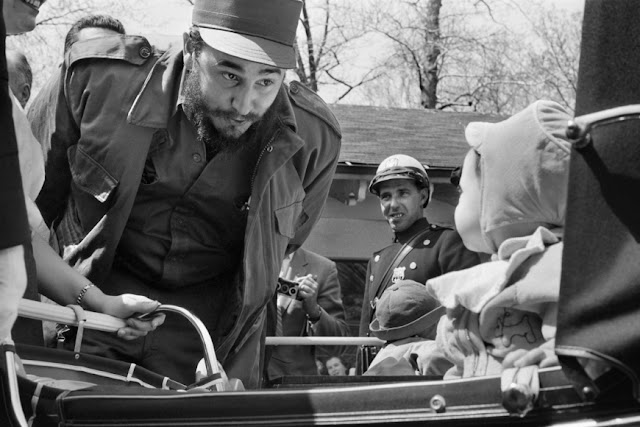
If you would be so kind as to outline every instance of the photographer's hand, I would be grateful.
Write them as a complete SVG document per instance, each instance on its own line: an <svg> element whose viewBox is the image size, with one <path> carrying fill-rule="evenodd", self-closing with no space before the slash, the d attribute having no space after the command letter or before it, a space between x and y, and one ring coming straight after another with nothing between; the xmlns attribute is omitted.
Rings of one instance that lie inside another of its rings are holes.
<svg viewBox="0 0 640 427"><path fill-rule="evenodd" d="M310 274L302 277L298 277L294 280L299 283L299 287L298 294L303 303L303 307L310 319L319 319L321 314L321 309L317 301L318 293L318 284L312 275Z"/></svg>

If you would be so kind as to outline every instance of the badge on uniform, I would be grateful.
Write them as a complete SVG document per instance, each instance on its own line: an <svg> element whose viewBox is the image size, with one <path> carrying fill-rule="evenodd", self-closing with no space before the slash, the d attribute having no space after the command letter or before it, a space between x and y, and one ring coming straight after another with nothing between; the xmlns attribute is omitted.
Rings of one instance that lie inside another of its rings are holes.
<svg viewBox="0 0 640 427"><path fill-rule="evenodd" d="M397 281L402 280L405 278L405 271L406 267L398 267L394 269L392 278L392 282L394 285Z"/></svg>

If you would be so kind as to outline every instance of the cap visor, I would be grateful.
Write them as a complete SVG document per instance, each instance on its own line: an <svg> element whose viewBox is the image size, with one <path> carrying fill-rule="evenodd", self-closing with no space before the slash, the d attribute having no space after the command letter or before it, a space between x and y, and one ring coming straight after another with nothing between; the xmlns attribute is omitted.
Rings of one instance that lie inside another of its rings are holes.
<svg viewBox="0 0 640 427"><path fill-rule="evenodd" d="M292 47L254 36L250 36L228 31L199 27L200 34L205 43L211 47L221 52L247 60L285 69L290 69L295 68L295 53Z"/></svg>

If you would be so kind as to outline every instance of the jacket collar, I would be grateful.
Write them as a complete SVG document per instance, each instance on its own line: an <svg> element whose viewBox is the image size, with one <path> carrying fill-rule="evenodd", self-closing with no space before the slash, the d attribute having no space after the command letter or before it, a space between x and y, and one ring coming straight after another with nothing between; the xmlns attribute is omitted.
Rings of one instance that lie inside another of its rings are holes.
<svg viewBox="0 0 640 427"><path fill-rule="evenodd" d="M183 52L180 45L174 45L169 48L157 61L149 73L128 114L128 122L138 126L157 128L166 128L169 120L177 110L178 105L182 102L182 88L184 80L188 72L185 68L183 60ZM297 132L297 124L293 108L287 93L287 85L283 84L274 103L276 110L276 115L281 123L289 127L293 132Z"/></svg>
<svg viewBox="0 0 640 427"><path fill-rule="evenodd" d="M407 242L415 235L420 231L428 227L429 227L429 223L426 218L422 217L415 222L407 229L401 232L395 233L394 242L403 244Z"/></svg>

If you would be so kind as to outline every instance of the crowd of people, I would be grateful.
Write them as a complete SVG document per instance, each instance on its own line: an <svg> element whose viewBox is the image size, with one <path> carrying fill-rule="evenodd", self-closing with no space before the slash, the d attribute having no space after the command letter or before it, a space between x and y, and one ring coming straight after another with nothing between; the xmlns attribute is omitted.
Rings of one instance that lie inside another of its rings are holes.
<svg viewBox="0 0 640 427"><path fill-rule="evenodd" d="M154 312L161 302L187 307L205 323L214 341L217 355L228 376L240 379L246 388L258 388L264 380L285 375L433 375L456 378L500 373L504 368L558 363L553 351L569 155L564 129L569 114L555 102L539 101L499 124L471 123L465 130L469 148L459 176L460 200L455 212L455 229L430 223L424 214L434 192L426 169L418 160L400 153L383 160L369 186L394 234L393 243L373 253L368 263L359 334L385 340L383 348L363 346L352 368L342 358L345 346L265 346L264 336L349 336L335 262L301 247L320 216L336 168L341 142L340 126L326 103L299 82L284 83L285 70L296 67L295 36L301 8L300 0L194 0L191 28L184 34L183 44L160 52L142 36L128 35L116 19L102 15L83 18L73 26L65 41L65 59L24 113L31 94L31 70L23 54L11 50L3 57L2 118L7 137L0 153L4 230L0 254L1 338L10 340L18 299L47 297L62 305L73 304L126 319L127 325L115 334L85 330L80 351L135 363L186 384L192 383L202 349L198 335L184 319L169 313L139 320L137 314ZM8 35L32 30L38 9L19 0L4 0L3 13ZM16 322L13 339L34 342L34 325ZM66 328L59 338L66 348L73 349L76 328ZM295 292L276 292L278 278L295 285Z"/></svg>

